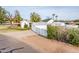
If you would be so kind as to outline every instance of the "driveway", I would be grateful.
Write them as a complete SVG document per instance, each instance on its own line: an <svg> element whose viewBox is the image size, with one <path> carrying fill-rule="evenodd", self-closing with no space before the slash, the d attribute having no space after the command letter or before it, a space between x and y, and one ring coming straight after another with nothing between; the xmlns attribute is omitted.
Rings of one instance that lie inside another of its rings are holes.
<svg viewBox="0 0 79 59"><path fill-rule="evenodd" d="M35 53L39 52L27 44L18 40L15 38L10 37L5 35L0 35L0 53Z"/></svg>

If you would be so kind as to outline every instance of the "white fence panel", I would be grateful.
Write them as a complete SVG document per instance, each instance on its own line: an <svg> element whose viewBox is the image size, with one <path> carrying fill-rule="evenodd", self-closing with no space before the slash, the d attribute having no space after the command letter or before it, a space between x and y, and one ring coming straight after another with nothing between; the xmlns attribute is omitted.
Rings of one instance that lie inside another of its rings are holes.
<svg viewBox="0 0 79 59"><path fill-rule="evenodd" d="M45 22L40 22L42 23L37 22L39 23L32 23L32 30L38 34L39 34L46 37L47 35L47 26Z"/></svg>
<svg viewBox="0 0 79 59"><path fill-rule="evenodd" d="M45 22L38 22L36 23L32 23L32 30L38 34L42 35L43 36L47 36L47 23ZM72 28L78 28L78 25L68 25L61 22L55 22L50 25L55 26L62 26L69 29Z"/></svg>

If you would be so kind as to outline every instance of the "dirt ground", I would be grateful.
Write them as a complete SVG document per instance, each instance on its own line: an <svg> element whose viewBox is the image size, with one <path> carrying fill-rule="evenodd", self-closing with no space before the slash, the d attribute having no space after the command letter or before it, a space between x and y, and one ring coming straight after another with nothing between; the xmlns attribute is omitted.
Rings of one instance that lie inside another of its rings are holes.
<svg viewBox="0 0 79 59"><path fill-rule="evenodd" d="M73 45L62 42L61 42L54 40L50 40L41 36L37 35L37 34L30 30L26 30L28 31L22 31L18 32L20 31L16 32L11 32L1 33L1 34L9 36L17 39L18 40L19 40L29 45L33 48L43 53L78 53L79 51L79 47L73 46Z"/></svg>
<svg viewBox="0 0 79 59"><path fill-rule="evenodd" d="M37 36L39 35L35 36L36 35L32 36L29 36L23 39L23 41L27 43L33 47L35 47L41 51L43 52L47 52L48 54L48 52L55 53L78 53L79 51L79 47L76 47L66 43L57 41L55 40L49 40L43 37Z"/></svg>

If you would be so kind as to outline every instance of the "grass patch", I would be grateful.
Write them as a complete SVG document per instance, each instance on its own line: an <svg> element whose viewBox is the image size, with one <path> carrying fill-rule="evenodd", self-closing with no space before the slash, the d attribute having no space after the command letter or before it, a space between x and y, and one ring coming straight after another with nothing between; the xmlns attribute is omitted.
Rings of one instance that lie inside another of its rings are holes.
<svg viewBox="0 0 79 59"><path fill-rule="evenodd" d="M7 25L0 25L0 31L3 32L15 31L25 31L29 29L29 28L26 27L23 29L22 30L20 26L15 27Z"/></svg>

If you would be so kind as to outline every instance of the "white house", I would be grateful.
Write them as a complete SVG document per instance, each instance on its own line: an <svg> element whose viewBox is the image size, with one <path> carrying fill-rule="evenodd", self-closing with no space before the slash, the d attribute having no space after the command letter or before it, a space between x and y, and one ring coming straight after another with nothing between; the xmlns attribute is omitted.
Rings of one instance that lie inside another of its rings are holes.
<svg viewBox="0 0 79 59"><path fill-rule="evenodd" d="M70 29L73 28L78 28L78 25L66 25L66 28Z"/></svg>
<svg viewBox="0 0 79 59"><path fill-rule="evenodd" d="M21 28L24 29L24 27L26 24L29 28L29 22L25 20L21 20L23 21L20 21Z"/></svg>
<svg viewBox="0 0 79 59"><path fill-rule="evenodd" d="M51 19L51 21L50 19L47 23L48 25L53 23L55 21Z"/></svg>
<svg viewBox="0 0 79 59"><path fill-rule="evenodd" d="M67 25L63 22L54 22L50 25L55 26L61 26L65 27Z"/></svg>

